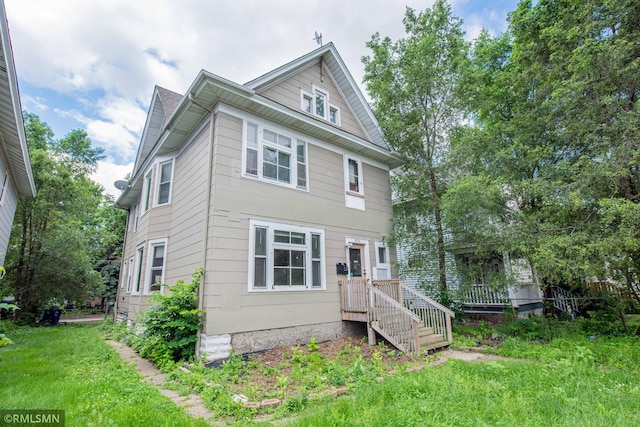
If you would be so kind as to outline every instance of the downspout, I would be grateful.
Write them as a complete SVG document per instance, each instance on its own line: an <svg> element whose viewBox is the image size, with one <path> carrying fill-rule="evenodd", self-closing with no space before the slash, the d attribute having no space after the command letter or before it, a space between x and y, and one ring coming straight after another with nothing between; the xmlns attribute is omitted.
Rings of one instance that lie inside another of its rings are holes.
<svg viewBox="0 0 640 427"><path fill-rule="evenodd" d="M210 113L210 132L209 149L207 173L207 182L206 203L203 236L202 264L203 268L203 273L198 291L198 309L202 311L202 315L203 329L206 322L206 312L204 309L204 289L206 281L206 272L208 241L211 204L211 191L212 178L214 133L214 127L215 116L213 111L208 107L199 102L190 92L188 98L191 103ZM198 330L197 335L197 339L195 351L196 358L200 359L201 334L203 330Z"/></svg>

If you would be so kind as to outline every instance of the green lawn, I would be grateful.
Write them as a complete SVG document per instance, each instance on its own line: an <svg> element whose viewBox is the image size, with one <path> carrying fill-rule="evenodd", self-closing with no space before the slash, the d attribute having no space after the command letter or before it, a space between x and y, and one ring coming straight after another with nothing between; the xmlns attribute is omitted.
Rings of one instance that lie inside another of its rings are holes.
<svg viewBox="0 0 640 427"><path fill-rule="evenodd" d="M7 334L15 344L0 348L0 409L64 409L66 426L206 426L205 421L194 419L148 384L109 347L92 326L68 325L67 326L11 329Z"/></svg>
<svg viewBox="0 0 640 427"><path fill-rule="evenodd" d="M474 363L450 360L445 364L410 373L402 373L378 383L373 375L366 375L350 386L348 397L301 400L290 399L273 414L276 418L294 416L277 421L282 425L303 426L625 426L640 425L640 338L631 336L587 338L591 333L569 330L568 326L554 325L549 329L557 338L531 339L503 336L504 342L493 352L516 359ZM16 343L0 349L0 409L65 409L67 425L174 426L207 425L201 420L194 420L144 381L107 345L92 326L70 326L62 327L11 329L5 333ZM214 406L223 404L227 394L220 393L221 383L201 391L204 399ZM243 412L226 417L226 421L250 424L252 414ZM494 330L484 329L473 331L472 336L490 335ZM239 371L239 366L229 366L216 373L221 375L228 371ZM361 369L369 369L368 364L360 363Z"/></svg>

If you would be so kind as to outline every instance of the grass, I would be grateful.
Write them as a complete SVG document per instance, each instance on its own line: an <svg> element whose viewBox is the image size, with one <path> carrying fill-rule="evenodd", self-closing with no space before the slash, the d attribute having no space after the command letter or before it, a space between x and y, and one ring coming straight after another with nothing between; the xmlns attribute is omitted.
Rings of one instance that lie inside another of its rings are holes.
<svg viewBox="0 0 640 427"><path fill-rule="evenodd" d="M590 342L586 338L575 336L542 345L515 338L509 338L498 352L510 356L528 359L521 361L497 361L474 363L451 360L441 366L391 378L379 385L360 388L354 394L354 399L346 399L313 407L287 426L424 426L476 426L480 425L527 426L619 426L640 425L640 340L630 337L617 337Z"/></svg>
<svg viewBox="0 0 640 427"><path fill-rule="evenodd" d="M541 426L619 426L640 425L640 338L621 333L616 325L589 320L564 323L542 318L516 321L495 328L486 323L456 327L456 341L464 343L482 343L483 349L512 359L472 363L455 360L416 372L406 372L398 356L389 356L390 349L383 347L357 347L353 341L327 354L314 340L305 346L283 348L277 358L244 360L239 357L230 358L220 369L209 369L196 365L189 374L176 369L169 376L170 381L180 392L197 391L223 422L258 425L255 412L232 400L233 393L240 392L255 400L267 397L285 397L285 403L268 415L273 418L295 417L278 421L284 426ZM147 384L106 345L92 326L68 326L53 328L0 328L14 343L0 349L0 409L66 409L67 425L207 425L202 421L193 419ZM349 386L349 398L320 397L318 392L339 385ZM408 358L405 367L415 365L415 359Z"/></svg>
<svg viewBox="0 0 640 427"><path fill-rule="evenodd" d="M194 419L142 379L131 366L124 363L114 349L107 345L91 325L69 325L56 327L26 328L13 328L5 332L15 344L0 348L0 409L65 409L66 426L206 426L205 421Z"/></svg>

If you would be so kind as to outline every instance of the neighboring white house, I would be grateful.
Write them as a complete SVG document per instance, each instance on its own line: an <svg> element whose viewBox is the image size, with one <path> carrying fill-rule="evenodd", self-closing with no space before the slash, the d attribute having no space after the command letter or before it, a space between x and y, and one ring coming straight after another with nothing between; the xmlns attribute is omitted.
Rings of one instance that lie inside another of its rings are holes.
<svg viewBox="0 0 640 427"><path fill-rule="evenodd" d="M536 285L531 270L526 261L519 259L511 259L506 255L493 252L480 260L473 252L473 247L452 249L446 250L445 263L446 267L447 289L453 292L453 297L461 303L463 310L467 313L500 313L508 310L521 316L532 313L541 314L543 307L543 295L540 287ZM405 284L433 298L438 298L439 288L438 260L436 250L413 254L407 245L398 245L397 250L400 277ZM513 283L504 290L491 285L491 276L496 273L503 274ZM414 256L421 256L421 271L416 271L411 265ZM452 236L446 236L448 241Z"/></svg>
<svg viewBox="0 0 640 427"><path fill-rule="evenodd" d="M0 0L0 136L0 265L3 264L17 204L19 197L35 197L36 191L30 163L24 127L16 73L5 8L4 1Z"/></svg>
<svg viewBox="0 0 640 427"><path fill-rule="evenodd" d="M226 357L231 348L241 353L275 347L283 343L305 342L312 336L322 341L347 334L350 324L342 320L338 281L348 279L386 279L395 276L395 251L386 247L382 237L391 233L392 210L389 171L402 164L403 159L388 147L374 115L333 44L328 44L242 85L202 70L183 95L156 86L130 182L117 201L118 206L129 211L116 311L120 318L135 319L136 313L145 309L149 296L164 283L171 286L181 279L188 279L198 266L205 270L199 303L205 312L199 350L210 359Z"/></svg>

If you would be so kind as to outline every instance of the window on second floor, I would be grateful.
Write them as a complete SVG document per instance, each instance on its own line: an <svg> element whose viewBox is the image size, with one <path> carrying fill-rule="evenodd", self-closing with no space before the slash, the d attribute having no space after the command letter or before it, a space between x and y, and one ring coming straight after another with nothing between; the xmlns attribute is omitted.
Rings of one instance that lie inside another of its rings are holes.
<svg viewBox="0 0 640 427"><path fill-rule="evenodd" d="M307 146L306 142L268 126L261 125L246 121L244 142L243 175L247 177L253 177L260 180L294 188L307 189Z"/></svg>
<svg viewBox="0 0 640 427"><path fill-rule="evenodd" d="M152 180L152 171L150 170L145 176L144 180L143 197L143 209L142 214L148 211L150 207L151 194L152 186L151 188Z"/></svg>
<svg viewBox="0 0 640 427"><path fill-rule="evenodd" d="M2 205L4 201L9 180L8 174L9 173L5 172L1 182L0 183L0 205Z"/></svg>
<svg viewBox="0 0 640 427"><path fill-rule="evenodd" d="M173 160L171 160L166 162L160 163L159 167L157 201L157 205L162 205L170 203L171 193L171 189L173 170Z"/></svg>
<svg viewBox="0 0 640 427"><path fill-rule="evenodd" d="M362 160L349 155L344 155L344 174L345 200L346 206L354 209L365 210L365 200L363 174Z"/></svg>

